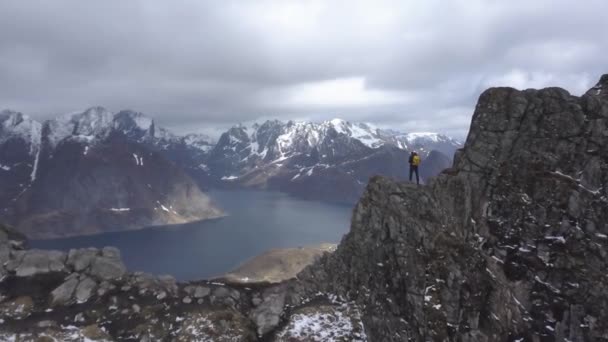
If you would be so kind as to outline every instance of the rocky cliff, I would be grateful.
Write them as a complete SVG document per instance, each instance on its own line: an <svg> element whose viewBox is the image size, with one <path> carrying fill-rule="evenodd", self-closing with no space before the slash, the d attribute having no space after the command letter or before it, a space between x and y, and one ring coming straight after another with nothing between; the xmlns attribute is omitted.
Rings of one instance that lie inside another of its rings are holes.
<svg viewBox="0 0 608 342"><path fill-rule="evenodd" d="M363 320L370 341L432 340L437 341L599 341L608 340L608 225L608 74L583 97L574 97L564 90L555 88L520 91L508 88L489 89L482 94L476 107L469 135L463 150L457 152L453 168L447 170L428 186L418 187L381 178L373 179L355 210L351 231L343 240L336 253L301 274L301 279L317 290L336 294L355 301L363 308Z"/></svg>

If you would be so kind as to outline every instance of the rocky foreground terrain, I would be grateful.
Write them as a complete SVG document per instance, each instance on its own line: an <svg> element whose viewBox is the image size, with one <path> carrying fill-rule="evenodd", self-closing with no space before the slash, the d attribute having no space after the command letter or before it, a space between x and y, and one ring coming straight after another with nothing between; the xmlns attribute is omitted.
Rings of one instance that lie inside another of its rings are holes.
<svg viewBox="0 0 608 342"><path fill-rule="evenodd" d="M70 251L66 253L24 249L26 241L6 227L0 231L0 257L2 261L0 340L39 341L113 341L573 341L608 341L608 196L608 74L581 98L557 88L519 91L511 88L492 88L481 94L464 149L457 153L453 167L423 187L378 177L372 179L354 211L351 229L333 254L327 254L293 279L279 284L227 284L207 281L178 284L171 278L126 272L116 249Z"/></svg>

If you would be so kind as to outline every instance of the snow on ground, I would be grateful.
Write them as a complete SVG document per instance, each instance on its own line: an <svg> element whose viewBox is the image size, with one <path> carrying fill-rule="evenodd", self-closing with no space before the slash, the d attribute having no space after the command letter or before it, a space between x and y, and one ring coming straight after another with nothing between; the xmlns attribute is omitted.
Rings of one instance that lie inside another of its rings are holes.
<svg viewBox="0 0 608 342"><path fill-rule="evenodd" d="M34 158L34 166L32 169L32 173L30 177L30 178L32 182L36 180L36 173L38 173L38 162L40 159L40 149L41 151L40 145L41 139L40 128L39 126L36 130L36 125L32 125L32 138L36 133L36 138L38 139L36 143L32 140L31 145L31 149L30 153L34 154L35 152L36 154Z"/></svg>
<svg viewBox="0 0 608 342"><path fill-rule="evenodd" d="M299 310L290 317L287 325L277 333L278 340L297 341L321 341L325 342L342 341L367 341L367 337L363 328L359 311L354 305L348 304L343 304L338 306L328 305L313 307L306 307Z"/></svg>
<svg viewBox="0 0 608 342"><path fill-rule="evenodd" d="M239 178L240 177L236 176L230 175L232 176L225 176L220 179L222 180L234 180Z"/></svg>
<svg viewBox="0 0 608 342"><path fill-rule="evenodd" d="M153 124L153 120L147 117L141 113L137 113L132 116L132 117L137 127L142 130L146 131L150 129Z"/></svg>
<svg viewBox="0 0 608 342"><path fill-rule="evenodd" d="M566 243L566 239L562 236L545 236L544 238L548 240L550 240L558 242L562 244L564 244Z"/></svg>
<svg viewBox="0 0 608 342"><path fill-rule="evenodd" d="M424 139L429 140L435 142L439 142L440 138L438 133L428 132L414 132L406 134L407 139L410 143L418 139Z"/></svg>
<svg viewBox="0 0 608 342"><path fill-rule="evenodd" d="M124 212L129 211L132 209L128 208L110 208L109 210L117 212Z"/></svg>
<svg viewBox="0 0 608 342"><path fill-rule="evenodd" d="M211 151L216 143L212 138L203 134L193 133L185 136L183 141L187 145L200 150L204 152L208 152Z"/></svg>
<svg viewBox="0 0 608 342"><path fill-rule="evenodd" d="M109 336L104 330L96 327L81 328L74 326L61 326L59 329L51 328L43 332L35 334L31 333L20 333L0 332L0 341L12 342L25 341L42 341L65 342L110 342L111 340Z"/></svg>

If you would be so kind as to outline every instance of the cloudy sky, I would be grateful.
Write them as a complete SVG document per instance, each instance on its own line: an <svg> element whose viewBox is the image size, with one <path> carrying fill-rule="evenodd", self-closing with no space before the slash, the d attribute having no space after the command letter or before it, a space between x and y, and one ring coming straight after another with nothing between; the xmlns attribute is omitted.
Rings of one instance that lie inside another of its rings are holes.
<svg viewBox="0 0 608 342"><path fill-rule="evenodd" d="M266 118L323 120L338 117L412 131L437 131L459 136L466 134L477 97L486 87L506 85L521 88L558 85L577 95L595 84L601 74L608 72L608 0L470 0L454 1L358 0L332 1L302 0L214 1L192 0L18 1L0 1L0 108L15 109L40 119L97 105L114 110L129 108L147 113L162 124L181 132L203 130Z"/></svg>

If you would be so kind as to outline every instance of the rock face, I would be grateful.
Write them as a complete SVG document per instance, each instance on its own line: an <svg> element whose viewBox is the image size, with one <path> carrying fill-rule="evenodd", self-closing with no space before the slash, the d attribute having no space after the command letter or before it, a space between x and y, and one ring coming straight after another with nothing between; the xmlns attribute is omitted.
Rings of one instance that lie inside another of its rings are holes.
<svg viewBox="0 0 608 342"><path fill-rule="evenodd" d="M152 121L137 113L121 112L115 115L100 107L94 107L82 113L69 114L40 124L19 113L5 111L0 116L0 190L1 220L10 223L31 238L48 238L97 233L120 229L135 229L147 226L180 223L221 216L221 212L199 188L197 183L180 168L166 158L159 147L167 141L173 141L174 137L162 129L156 129Z"/></svg>
<svg viewBox="0 0 608 342"><path fill-rule="evenodd" d="M363 309L363 320L368 337L374 341L432 340L437 341L596 341L608 339L608 225L608 76L603 76L600 83L580 98L556 88L520 91L508 88L489 89L481 95L474 114L470 132L464 148L456 154L453 168L445 171L427 186L418 187L378 177L372 180L355 210L351 231L344 239L336 252L300 274L300 279L313 291L334 293L354 301Z"/></svg>

